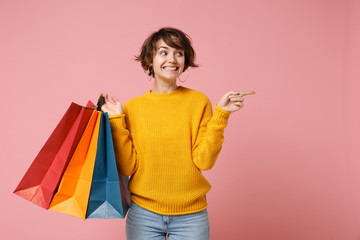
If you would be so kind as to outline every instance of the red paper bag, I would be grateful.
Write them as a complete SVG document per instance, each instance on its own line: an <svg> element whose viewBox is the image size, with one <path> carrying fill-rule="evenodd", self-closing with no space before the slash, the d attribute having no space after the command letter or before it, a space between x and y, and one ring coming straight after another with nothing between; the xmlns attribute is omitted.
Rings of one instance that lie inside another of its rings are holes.
<svg viewBox="0 0 360 240"><path fill-rule="evenodd" d="M74 103L72 103L67 111L31 165L15 190L14 193L46 209L48 209L53 196L54 196L66 167L76 148L91 116L94 110L88 109Z"/></svg>

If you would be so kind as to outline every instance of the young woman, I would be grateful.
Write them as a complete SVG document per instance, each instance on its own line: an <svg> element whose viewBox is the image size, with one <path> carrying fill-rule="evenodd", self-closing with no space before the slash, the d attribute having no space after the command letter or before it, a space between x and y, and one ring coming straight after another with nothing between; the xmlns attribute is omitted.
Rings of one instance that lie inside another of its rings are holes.
<svg viewBox="0 0 360 240"><path fill-rule="evenodd" d="M163 28L152 34L145 40L140 53L136 58L150 77L154 78L154 87L141 96L131 99L122 106L118 98L112 97L113 103L109 99L108 94L104 95L106 100L102 108L103 112L108 112L112 131L119 172L126 176L131 176L129 183L129 189L131 193L131 203L126 222L126 232L127 240L165 239L167 234L169 240L175 239L198 240L209 239L209 223L207 209L206 193L210 190L211 186L202 174L201 170L208 170L213 167L222 147L224 139L223 133L231 113L237 111L243 107L243 96L256 93L228 91L214 107L213 113L211 102L207 96L199 91L177 85L176 81L183 72L189 67L199 67L195 62L195 54L189 36L176 28Z"/></svg>

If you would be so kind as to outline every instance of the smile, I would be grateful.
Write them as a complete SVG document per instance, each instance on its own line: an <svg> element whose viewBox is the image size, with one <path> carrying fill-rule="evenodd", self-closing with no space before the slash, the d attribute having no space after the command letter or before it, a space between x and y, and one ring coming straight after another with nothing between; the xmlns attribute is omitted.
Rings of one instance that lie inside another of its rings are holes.
<svg viewBox="0 0 360 240"><path fill-rule="evenodd" d="M170 67L167 66L163 67L164 70L169 71L177 71L178 69L178 67Z"/></svg>

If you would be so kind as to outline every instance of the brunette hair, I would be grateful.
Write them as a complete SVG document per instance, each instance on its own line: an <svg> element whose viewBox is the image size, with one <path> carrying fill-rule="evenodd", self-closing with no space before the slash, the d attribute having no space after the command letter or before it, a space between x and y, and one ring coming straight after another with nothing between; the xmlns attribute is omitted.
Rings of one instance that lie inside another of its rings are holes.
<svg viewBox="0 0 360 240"><path fill-rule="evenodd" d="M158 41L162 39L167 45L174 48L183 50L185 54L185 62L183 72L190 66L193 67L199 67L199 65L195 64L195 59L196 55L191 43L191 38L185 33L178 29L170 27L160 28L158 31L152 33L144 42L141 48L141 53L137 56L135 56L135 60L141 62L141 66L148 75L154 77L154 73L153 69L151 65L153 63L153 59L156 53L156 45Z"/></svg>

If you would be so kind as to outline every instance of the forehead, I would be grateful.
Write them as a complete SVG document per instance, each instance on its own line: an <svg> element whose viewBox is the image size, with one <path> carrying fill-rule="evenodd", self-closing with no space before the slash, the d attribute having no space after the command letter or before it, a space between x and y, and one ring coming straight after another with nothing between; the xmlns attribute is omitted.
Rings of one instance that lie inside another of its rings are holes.
<svg viewBox="0 0 360 240"><path fill-rule="evenodd" d="M159 40L158 41L156 45L156 49L159 49L161 47L173 48L171 47L165 43L163 39L161 39Z"/></svg>

